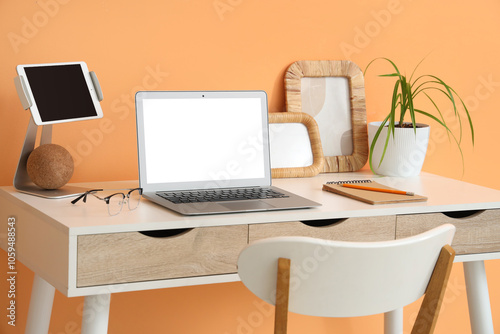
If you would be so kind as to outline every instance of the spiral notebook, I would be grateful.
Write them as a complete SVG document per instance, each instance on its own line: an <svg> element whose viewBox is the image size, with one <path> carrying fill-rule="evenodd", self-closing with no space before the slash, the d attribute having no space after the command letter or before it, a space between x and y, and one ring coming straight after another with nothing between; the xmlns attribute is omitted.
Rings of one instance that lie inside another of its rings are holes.
<svg viewBox="0 0 500 334"><path fill-rule="evenodd" d="M367 203L372 204L389 204L409 202L418 202L427 201L427 197L415 194L413 196L380 192L375 191L347 188L342 186L343 183L355 184L360 183L364 186L369 187L386 189L399 190L399 189L392 188L371 180L349 180L347 181L343 181L329 182L323 185L323 190L341 195Z"/></svg>

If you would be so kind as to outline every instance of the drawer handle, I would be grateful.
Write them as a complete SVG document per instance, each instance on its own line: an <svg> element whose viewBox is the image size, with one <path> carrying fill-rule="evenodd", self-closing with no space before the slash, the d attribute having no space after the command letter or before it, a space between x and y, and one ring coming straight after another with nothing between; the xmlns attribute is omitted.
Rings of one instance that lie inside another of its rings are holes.
<svg viewBox="0 0 500 334"><path fill-rule="evenodd" d="M344 222L348 218L336 218L338 219L333 219L315 220L301 221L301 223L311 227L326 227L330 226Z"/></svg>
<svg viewBox="0 0 500 334"><path fill-rule="evenodd" d="M478 215L483 212L485 211L483 210L466 210L462 211L457 211L443 212L441 213L448 217L457 219L470 218Z"/></svg>
<svg viewBox="0 0 500 334"><path fill-rule="evenodd" d="M182 234L187 233L193 229L191 228L183 228L179 229L175 229L159 230L144 231L140 231L138 232L146 236L156 238L166 238L171 237L178 236Z"/></svg>

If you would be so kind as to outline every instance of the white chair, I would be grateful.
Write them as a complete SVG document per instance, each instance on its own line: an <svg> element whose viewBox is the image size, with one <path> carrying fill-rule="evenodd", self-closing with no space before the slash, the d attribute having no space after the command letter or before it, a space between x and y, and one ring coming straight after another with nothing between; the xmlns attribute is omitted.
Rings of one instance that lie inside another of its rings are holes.
<svg viewBox="0 0 500 334"><path fill-rule="evenodd" d="M380 242L348 242L324 240L306 237L276 237L256 241L247 246L240 254L238 261L238 273L245 286L261 299L276 306L275 313L275 334L286 334L288 311L301 314L328 317L351 317L385 313L385 333L402 333L402 307L415 301L425 294L423 302L413 329L412 333L433 333L439 311L453 262L455 251L450 247L456 228L450 224L446 224L410 238Z"/></svg>

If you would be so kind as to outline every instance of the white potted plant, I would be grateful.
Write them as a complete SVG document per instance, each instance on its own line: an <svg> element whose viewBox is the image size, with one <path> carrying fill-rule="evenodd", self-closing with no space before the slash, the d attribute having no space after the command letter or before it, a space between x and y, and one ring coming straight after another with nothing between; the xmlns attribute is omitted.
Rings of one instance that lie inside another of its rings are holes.
<svg viewBox="0 0 500 334"><path fill-rule="evenodd" d="M370 146L369 162L371 170L377 174L406 177L419 175L424 161L429 139L430 125L416 122L416 115L428 117L446 129L450 139L456 143L460 152L463 164L463 155L460 144L462 136L462 113L466 115L467 123L471 133L472 144L474 144L474 129L468 109L463 101L454 90L442 80L436 76L427 74L414 77L416 71L421 62L416 66L409 78L402 74L394 62L387 58L376 58L367 65L365 73L373 62L379 60L388 61L395 72L379 75L383 77L396 78L392 94L390 111L383 121L370 123L368 127ZM453 109L454 114L460 126L458 137L451 131L444 118L435 94L443 96ZM416 97L429 101L432 106L432 111L420 109L416 104ZM464 109L460 111L456 105L461 105Z"/></svg>

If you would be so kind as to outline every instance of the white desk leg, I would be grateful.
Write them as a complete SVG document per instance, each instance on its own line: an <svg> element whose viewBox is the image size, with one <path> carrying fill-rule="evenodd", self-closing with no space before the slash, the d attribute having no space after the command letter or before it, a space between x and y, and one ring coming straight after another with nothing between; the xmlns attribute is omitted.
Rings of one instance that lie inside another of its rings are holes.
<svg viewBox="0 0 500 334"><path fill-rule="evenodd" d="M403 332L403 308L399 308L390 312L384 313L384 334L402 334Z"/></svg>
<svg viewBox="0 0 500 334"><path fill-rule="evenodd" d="M472 332L474 334L494 334L493 324L490 304L488 288L485 270L484 261L463 262L469 312Z"/></svg>
<svg viewBox="0 0 500 334"><path fill-rule="evenodd" d="M55 288L35 273L32 289L25 332L25 334L47 334L49 330L50 321L55 292Z"/></svg>
<svg viewBox="0 0 500 334"><path fill-rule="evenodd" d="M106 334L108 329L109 312L110 308L110 302L111 294L101 294L99 295L86 296L84 300L84 305L82 319L82 325L81 334Z"/></svg>

